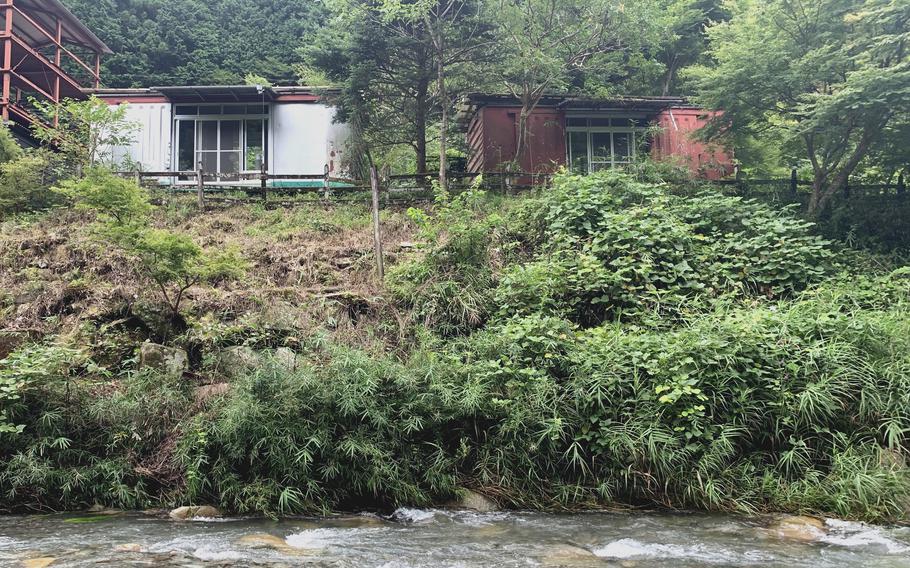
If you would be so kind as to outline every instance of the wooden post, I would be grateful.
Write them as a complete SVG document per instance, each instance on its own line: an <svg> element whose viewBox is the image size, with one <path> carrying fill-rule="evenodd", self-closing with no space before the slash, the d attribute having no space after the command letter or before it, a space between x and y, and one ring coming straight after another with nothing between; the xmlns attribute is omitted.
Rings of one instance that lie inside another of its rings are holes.
<svg viewBox="0 0 910 568"><path fill-rule="evenodd" d="M383 166L380 178L380 183L388 189L383 196L383 203L388 206L390 195L388 188L390 184L391 169L389 164L385 164L387 165Z"/></svg>
<svg viewBox="0 0 910 568"><path fill-rule="evenodd" d="M374 252L376 259L377 272L380 282L384 281L384 264L382 244L381 239L380 216L380 192L379 175L375 166L371 166L370 172L372 195L372 208L374 240Z"/></svg>
<svg viewBox="0 0 910 568"><path fill-rule="evenodd" d="M204 209L205 204L204 201L204 175L203 164L200 160L198 164L197 175L197 205L200 210Z"/></svg>
<svg viewBox="0 0 910 568"><path fill-rule="evenodd" d="M94 88L96 89L100 88L101 59L101 52L96 52L94 62Z"/></svg>
<svg viewBox="0 0 910 568"><path fill-rule="evenodd" d="M329 200L330 196L330 182L329 178L330 172L330 168L327 163L324 167L324 176L323 180L324 200Z"/></svg>
<svg viewBox="0 0 910 568"><path fill-rule="evenodd" d="M899 175L897 186L897 194L902 195L905 193L906 189L904 175L903 170Z"/></svg>
<svg viewBox="0 0 910 568"><path fill-rule="evenodd" d="M791 169L790 186L790 190L791 194L795 196L798 191L798 177L797 170L795 167Z"/></svg>
<svg viewBox="0 0 910 568"><path fill-rule="evenodd" d="M263 201L267 203L268 199L268 177L265 160L261 160L261 171L260 175L261 185L261 190Z"/></svg>

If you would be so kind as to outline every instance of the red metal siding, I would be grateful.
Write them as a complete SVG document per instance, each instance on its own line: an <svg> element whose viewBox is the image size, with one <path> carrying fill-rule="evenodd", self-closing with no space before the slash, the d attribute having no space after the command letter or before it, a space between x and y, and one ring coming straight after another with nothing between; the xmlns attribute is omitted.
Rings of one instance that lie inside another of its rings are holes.
<svg viewBox="0 0 910 568"><path fill-rule="evenodd" d="M472 121L468 133L468 143L472 150L469 166L470 171L498 171L503 164L515 159L518 134L518 119L520 107L486 107L479 109ZM543 108L535 110L529 120L529 130L528 151L521 162L521 170L528 172L553 172L565 163L566 154L565 139L565 114L561 111Z"/></svg>
<svg viewBox="0 0 910 568"><path fill-rule="evenodd" d="M660 113L656 119L656 124L662 128L661 134L656 137L652 152L653 158L674 160L689 168L695 175L708 179L720 179L732 174L735 168L732 151L715 144L709 144L696 140L693 133L706 125L714 113L694 108L671 108Z"/></svg>

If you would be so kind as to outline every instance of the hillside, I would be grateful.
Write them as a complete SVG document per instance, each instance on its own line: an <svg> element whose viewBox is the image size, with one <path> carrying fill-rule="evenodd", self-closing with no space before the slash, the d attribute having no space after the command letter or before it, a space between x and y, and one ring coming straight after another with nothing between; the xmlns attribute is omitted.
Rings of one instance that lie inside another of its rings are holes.
<svg viewBox="0 0 910 568"><path fill-rule="evenodd" d="M78 509L96 504L127 509L208 503L234 513L293 514L442 504L466 486L507 506L542 509L640 505L702 510L803 512L871 520L906 521L910 502L906 434L910 417L910 289L905 269L864 254L840 251L791 214L705 189L609 172L585 177L563 175L542 195L503 199L476 192L440 197L432 207L384 211L383 226L391 273L381 285L373 274L368 210L360 206L308 204L270 212L255 204L198 212L190 200L169 200L149 210L150 229L92 207L104 184L143 198L129 207L146 211L148 197L111 177L81 179L70 205L44 214L14 217L0 228L0 322L5 360L0 375L0 509ZM172 312L155 284L161 261L147 255L150 246L169 251L168 270L180 271L183 243L173 235L187 235L208 254L235 250L234 271L189 286L187 300Z"/></svg>

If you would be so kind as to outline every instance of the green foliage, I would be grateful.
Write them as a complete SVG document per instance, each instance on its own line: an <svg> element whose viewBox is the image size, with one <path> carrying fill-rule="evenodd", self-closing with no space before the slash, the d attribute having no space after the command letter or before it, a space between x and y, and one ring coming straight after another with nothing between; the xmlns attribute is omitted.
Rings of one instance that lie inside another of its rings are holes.
<svg viewBox="0 0 910 568"><path fill-rule="evenodd" d="M172 435L177 418L185 412L188 404L184 385L163 377L141 374L114 383L106 371L85 358L81 351L62 346L49 344L27 347L11 355L10 373L25 383L13 408L15 421L23 427L17 436L5 436L0 448L0 497L6 508L22 504L48 510L83 510L95 504L132 510L152 504L150 491L175 477L156 453L167 449L167 437Z"/></svg>
<svg viewBox="0 0 910 568"><path fill-rule="evenodd" d="M95 167L88 170L83 178L63 180L55 190L74 202L78 208L95 211L100 217L117 226L130 227L140 226L148 222L148 218L152 210L148 194L133 181L116 176L107 168Z"/></svg>
<svg viewBox="0 0 910 568"><path fill-rule="evenodd" d="M25 391L34 388L36 383L45 377L63 374L68 370L79 353L73 350L52 345L34 345L19 350L0 361L0 435L12 433L21 433L25 426L10 424L11 420L22 411L21 400Z"/></svg>
<svg viewBox="0 0 910 568"><path fill-rule="evenodd" d="M701 103L724 111L719 130L742 139L771 132L770 141L782 136L787 142L787 156L812 165L814 187L809 212L819 213L846 184L849 177L862 162L877 155L881 145L894 148L895 132L904 132L910 106L910 68L906 46L909 37L910 6L889 0L824 0L820 2L777 0L766 2L731 2L732 19L709 27L710 54L716 63L692 70ZM888 168L895 168L889 158L883 158Z"/></svg>
<svg viewBox="0 0 910 568"><path fill-rule="evenodd" d="M190 236L163 229L147 228L132 234L126 239L121 238L121 244L129 254L136 256L139 261L139 271L156 284L163 298L172 311L174 317L178 315L183 297L189 288L203 282L211 283L240 277L244 274L246 264L237 248L228 248L217 252L205 251L194 242Z"/></svg>
<svg viewBox="0 0 910 568"><path fill-rule="evenodd" d="M49 151L38 150L26 153L22 153L12 160L0 164L0 216L45 209L57 203L57 196L47 188L48 182L54 179L59 158Z"/></svg>
<svg viewBox="0 0 910 568"><path fill-rule="evenodd" d="M412 209L409 214L414 222L420 227L422 236L434 243L424 258L407 262L397 266L390 272L388 287L398 299L411 307L419 323L446 335L462 334L479 327L490 313L494 278L492 264L496 264L489 247L504 220L496 214L490 215L482 213L483 192L472 190L455 196L443 192L438 194L433 215L428 217L422 210Z"/></svg>
<svg viewBox="0 0 910 568"><path fill-rule="evenodd" d="M625 174L611 172L584 177L561 175L542 202L547 245L535 261L506 270L495 298L501 315L551 313L586 326L617 320L662 325L684 318L689 311L710 308L714 301L736 296L786 297L821 279L830 271L833 258L826 242L810 233L811 225L765 205L735 197L725 197L709 189L695 193L675 195L664 186L640 182Z"/></svg>
<svg viewBox="0 0 910 568"><path fill-rule="evenodd" d="M83 101L67 100L58 105L50 101L32 99L31 103L42 120L35 121L32 125L33 136L41 143L52 145L68 158L72 167L78 172L94 166L104 166L111 167L115 165L115 149L127 146L131 143L138 125L127 120L127 105L111 105L95 96Z"/></svg>
<svg viewBox="0 0 910 568"><path fill-rule="evenodd" d="M295 49L321 25L324 19L322 3L296 0L271 0L265 3L255 0L222 0L218 2L195 0L145 0L138 2L119 0L64 0L64 4L69 8L115 52L103 59L102 76L106 85L114 87L146 87L157 85L241 84L247 72L262 75L279 84L295 83Z"/></svg>
<svg viewBox="0 0 910 568"><path fill-rule="evenodd" d="M152 211L147 192L133 181L119 177L104 168L90 168L84 178L67 180L61 183L57 191L73 200L77 207L96 212L102 221L98 232L106 241L119 247L138 260L136 270L153 283L174 316L178 315L184 295L189 288L203 282L216 282L241 276L245 269L245 263L236 247L215 252L204 250L194 242L190 236L169 230L151 227L150 215Z"/></svg>
<svg viewBox="0 0 910 568"><path fill-rule="evenodd" d="M473 403L460 400L458 388L438 380L443 361L428 355L414 357L408 365L347 349L332 347L312 353L314 362L293 373L274 366L235 382L229 400L212 416L189 423L180 442L179 457L195 482L188 487L190 497L199 500L213 498L235 511L279 514L323 512L357 504L429 504L432 495L453 493L456 481L449 447L467 433L450 427L459 425L452 417L468 416Z"/></svg>
<svg viewBox="0 0 910 568"><path fill-rule="evenodd" d="M8 127L4 126L0 127L0 164L4 164L18 158L22 155L23 151L12 135Z"/></svg>

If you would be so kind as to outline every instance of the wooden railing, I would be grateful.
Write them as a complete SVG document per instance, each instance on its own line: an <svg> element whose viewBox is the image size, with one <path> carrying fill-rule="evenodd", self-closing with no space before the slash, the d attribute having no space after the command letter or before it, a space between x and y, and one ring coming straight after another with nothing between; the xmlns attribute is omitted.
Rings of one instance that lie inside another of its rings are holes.
<svg viewBox="0 0 910 568"><path fill-rule="evenodd" d="M217 194L242 192L248 196L258 196L268 203L272 195L322 194L323 200L346 201L363 201L367 199L366 193L372 191L372 181L330 175L327 165L322 174L308 173L272 173L268 171L221 174L206 172L201 168L195 171L148 171L118 172L121 176L134 178L139 185L164 189L169 192L195 193L200 206L204 206L206 201L243 201L243 198L212 197ZM489 191L508 193L524 191L548 185L551 174L519 172L507 173L500 172L476 173L453 172L448 175L448 190L454 192L462 192L474 187ZM389 175L377 172L380 196L383 203L399 201L424 201L433 199L436 193L438 174ZM274 182L286 182L277 186Z"/></svg>

